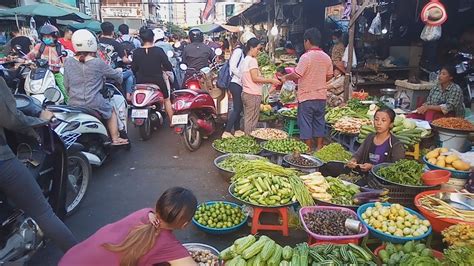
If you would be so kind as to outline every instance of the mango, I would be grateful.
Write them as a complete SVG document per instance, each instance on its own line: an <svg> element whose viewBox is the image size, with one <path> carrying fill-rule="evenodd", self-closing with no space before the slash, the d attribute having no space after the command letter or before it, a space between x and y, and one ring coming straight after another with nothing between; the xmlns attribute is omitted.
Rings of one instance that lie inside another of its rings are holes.
<svg viewBox="0 0 474 266"><path fill-rule="evenodd" d="M434 165L435 165L437 161L436 158L431 158L427 160L429 161L428 162Z"/></svg>
<svg viewBox="0 0 474 266"><path fill-rule="evenodd" d="M443 167L443 169L446 165L444 160L437 160L436 165L436 166L441 167Z"/></svg>
<svg viewBox="0 0 474 266"><path fill-rule="evenodd" d="M439 150L435 149L436 150L431 151L426 154L426 158L429 159L434 158L436 159L439 155Z"/></svg>
<svg viewBox="0 0 474 266"><path fill-rule="evenodd" d="M462 171L468 171L470 168L470 164L467 163L461 160L457 160L453 162L452 165L455 169Z"/></svg>
<svg viewBox="0 0 474 266"><path fill-rule="evenodd" d="M444 153L450 151L446 148L440 148L439 152L440 150L440 153Z"/></svg>
<svg viewBox="0 0 474 266"><path fill-rule="evenodd" d="M447 156L445 160L447 164L453 164L451 163L455 161L460 159L459 158L457 155L452 154L452 155Z"/></svg>
<svg viewBox="0 0 474 266"><path fill-rule="evenodd" d="M438 156L437 159L437 161L445 161L446 160L446 156L440 155L442 156Z"/></svg>

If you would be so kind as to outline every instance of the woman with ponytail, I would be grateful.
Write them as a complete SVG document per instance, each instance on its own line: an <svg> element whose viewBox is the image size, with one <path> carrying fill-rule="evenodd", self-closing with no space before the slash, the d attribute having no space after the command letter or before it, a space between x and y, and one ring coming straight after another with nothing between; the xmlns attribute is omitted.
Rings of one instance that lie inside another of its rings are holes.
<svg viewBox="0 0 474 266"><path fill-rule="evenodd" d="M69 250L59 262L59 266L81 265L94 266L105 265L110 266L114 265L123 266L156 265L187 266L196 265L185 248L179 242L172 233L173 230L184 228L191 220L196 210L197 202L196 198L190 190L178 187L174 187L165 191L157 201L155 209L143 209L133 213L119 221L105 226L87 239Z"/></svg>

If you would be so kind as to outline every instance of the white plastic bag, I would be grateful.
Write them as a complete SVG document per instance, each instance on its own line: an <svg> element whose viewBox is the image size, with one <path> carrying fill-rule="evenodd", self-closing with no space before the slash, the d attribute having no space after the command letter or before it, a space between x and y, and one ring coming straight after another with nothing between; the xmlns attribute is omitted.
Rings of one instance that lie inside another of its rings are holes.
<svg viewBox="0 0 474 266"><path fill-rule="evenodd" d="M434 41L440 39L442 34L442 30L441 26L432 26L426 25L422 31L420 37L423 41Z"/></svg>
<svg viewBox="0 0 474 266"><path fill-rule="evenodd" d="M382 23L380 13L377 13L376 17L373 20L369 29L369 33L373 34L374 35L382 35Z"/></svg>
<svg viewBox="0 0 474 266"><path fill-rule="evenodd" d="M290 103L294 103L296 100L296 84L292 81L287 81L283 83L280 93L280 101L284 104Z"/></svg>

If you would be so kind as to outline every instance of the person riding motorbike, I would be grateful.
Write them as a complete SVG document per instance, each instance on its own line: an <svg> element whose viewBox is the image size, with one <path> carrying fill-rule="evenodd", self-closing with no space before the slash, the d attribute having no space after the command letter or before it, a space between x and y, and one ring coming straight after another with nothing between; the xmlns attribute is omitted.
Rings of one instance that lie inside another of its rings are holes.
<svg viewBox="0 0 474 266"><path fill-rule="evenodd" d="M165 101L164 99L165 110L171 122L173 112L170 99L170 92L165 82L163 75L163 71L172 71L172 66L167 56L162 48L157 47L153 45L154 35L151 29L140 31L140 37L144 43L142 47L137 49L134 54L132 64L132 70L135 76L136 76L137 84L142 84L149 83L158 85L163 94Z"/></svg>
<svg viewBox="0 0 474 266"><path fill-rule="evenodd" d="M105 47L112 52L116 52L118 56L119 62L119 66L124 68L130 64L131 64L131 61L126 53L124 48L121 43L115 40L114 35L114 25L109 22L102 22L101 27L102 33L99 39L100 44ZM131 93L133 92L134 86L134 77L132 71L128 69L123 72L123 86L125 90L127 100L130 101L131 97Z"/></svg>
<svg viewBox="0 0 474 266"><path fill-rule="evenodd" d="M37 223L46 236L50 238L65 252L77 243L76 239L66 225L57 217L52 208L44 196L42 191L32 174L20 160L16 156L8 145L4 131L5 129L35 137L38 136L32 127L40 125L52 119L53 115L50 111L42 111L38 118L25 115L16 109L15 100L10 89L3 78L0 78L0 181L0 189L14 205L24 211L27 215L32 217Z"/></svg>
<svg viewBox="0 0 474 266"><path fill-rule="evenodd" d="M162 29L156 28L153 30L154 36L154 46L162 48L166 55L170 52L174 54L175 52L173 46L167 41L165 41L165 33ZM173 67L173 75L174 77L172 87L176 90L180 88L180 85L177 78L176 77L176 72L180 70L175 71L176 68L178 63L175 57L174 56L170 58L169 59L169 60Z"/></svg>
<svg viewBox="0 0 474 266"><path fill-rule="evenodd" d="M184 49L182 55L182 62L188 66L188 70L186 72L184 80L187 80L190 76L204 67L208 67L214 58L215 54L211 47L208 46L203 43L204 39L204 36L201 30L197 29L191 29L189 32L189 38L192 44L188 44Z"/></svg>
<svg viewBox="0 0 474 266"><path fill-rule="evenodd" d="M112 79L118 82L122 82L122 69L118 68L114 69L96 56L97 52L97 39L92 33L84 29L82 29L75 32L72 37L73 45L76 52L75 57L67 58L64 65L65 84L70 97L69 105L90 108L98 112L103 119L107 120L107 127L112 141L112 145L124 145L128 144L128 140L120 137L118 128L117 115L112 106L109 99L104 98L102 92L104 88L104 82L106 78Z"/></svg>
<svg viewBox="0 0 474 266"><path fill-rule="evenodd" d="M33 60L44 59L48 60L49 66L55 77L56 84L63 94L64 96L64 102L67 103L68 101L68 96L65 89L64 84L64 77L60 70L63 64L63 60L61 54L63 47L58 41L59 35L59 30L54 26L50 24L46 24L41 27L39 33L41 42L35 45L33 49L26 55L26 59Z"/></svg>

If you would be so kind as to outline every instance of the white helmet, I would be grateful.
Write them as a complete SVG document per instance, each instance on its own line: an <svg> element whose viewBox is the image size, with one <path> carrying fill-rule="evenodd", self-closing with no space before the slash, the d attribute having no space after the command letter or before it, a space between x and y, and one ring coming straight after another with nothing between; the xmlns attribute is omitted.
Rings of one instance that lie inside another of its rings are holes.
<svg viewBox="0 0 474 266"><path fill-rule="evenodd" d="M165 33L162 29L158 28L154 28L156 29L153 29L154 37L154 42L158 41L156 40L164 39L165 37Z"/></svg>
<svg viewBox="0 0 474 266"><path fill-rule="evenodd" d="M89 31L85 29L82 29L75 31L73 35L72 36L72 40L73 46L76 52L90 52L92 53L97 52L98 47L97 44L97 40L95 36Z"/></svg>
<svg viewBox="0 0 474 266"><path fill-rule="evenodd" d="M249 31L246 31L241 35L240 40L241 44L246 45L247 42L252 38L256 38L255 34L253 34L253 33Z"/></svg>

